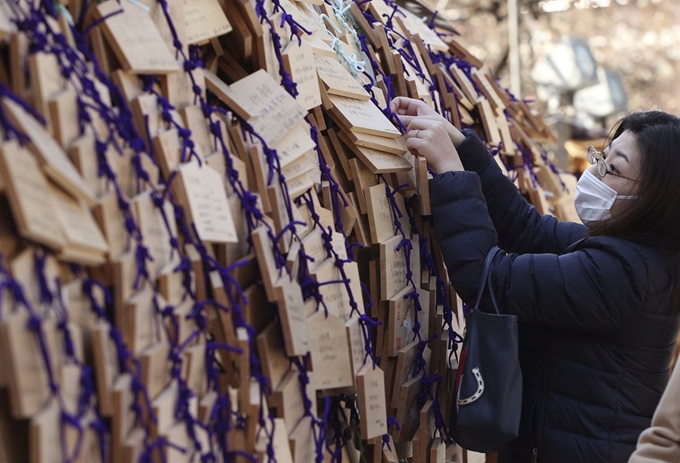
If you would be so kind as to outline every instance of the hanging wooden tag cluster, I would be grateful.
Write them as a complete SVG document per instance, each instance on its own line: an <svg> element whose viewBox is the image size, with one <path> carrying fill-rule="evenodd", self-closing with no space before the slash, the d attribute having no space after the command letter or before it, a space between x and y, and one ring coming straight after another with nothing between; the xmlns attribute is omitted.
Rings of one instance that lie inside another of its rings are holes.
<svg viewBox="0 0 680 463"><path fill-rule="evenodd" d="M0 462L223 462L268 461L310 463L317 461L424 462L485 460L456 446L446 433L456 368L452 335L464 333L463 305L448 280L430 220L427 161L407 150L401 129L388 104L395 95L422 99L460 128L472 127L498 155L497 162L518 172L517 185L542 212L573 219L563 179L548 166L538 143L553 137L541 118L503 89L455 37L434 32L419 18L384 0L366 2L301 0L132 0L96 2L65 0L54 4L7 0L0 13L0 105Z"/></svg>

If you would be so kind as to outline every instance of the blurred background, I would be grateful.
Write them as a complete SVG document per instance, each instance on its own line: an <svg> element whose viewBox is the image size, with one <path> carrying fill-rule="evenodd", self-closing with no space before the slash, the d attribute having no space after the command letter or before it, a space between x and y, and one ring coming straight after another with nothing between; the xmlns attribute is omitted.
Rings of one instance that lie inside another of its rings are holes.
<svg viewBox="0 0 680 463"><path fill-rule="evenodd" d="M587 145L602 143L607 132L618 119L628 111L657 109L680 115L680 0L419 0L415 3L404 0L406 7L420 15L430 17L435 10L452 25L458 41L486 64L502 84L521 96L534 101L533 106L549 123L558 140L556 144L545 147L560 168L578 173L582 168ZM447 28L443 21L438 24Z"/></svg>

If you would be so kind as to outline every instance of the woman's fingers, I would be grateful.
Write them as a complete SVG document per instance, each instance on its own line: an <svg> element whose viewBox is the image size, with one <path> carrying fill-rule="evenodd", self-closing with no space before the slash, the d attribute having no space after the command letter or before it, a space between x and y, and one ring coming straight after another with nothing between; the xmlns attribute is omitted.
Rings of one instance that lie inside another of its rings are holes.
<svg viewBox="0 0 680 463"><path fill-rule="evenodd" d="M428 129L434 127L438 122L424 117L416 117L411 119L407 125L407 129L410 131L414 131L419 129L422 130Z"/></svg>
<svg viewBox="0 0 680 463"><path fill-rule="evenodd" d="M421 155L426 157L432 166L449 166L451 160L447 158L447 153L451 150L455 151L455 147L459 146L465 139L465 135L458 130L449 122L422 101L397 96L391 103L391 108L398 116L407 129L406 138L408 148L417 152ZM427 139L426 145L414 141L410 146L408 141ZM455 167L460 168L461 164L456 153Z"/></svg>
<svg viewBox="0 0 680 463"><path fill-rule="evenodd" d="M397 114L408 114L408 110L410 106L410 99L403 97L395 97L390 103L390 110Z"/></svg>
<svg viewBox="0 0 680 463"><path fill-rule="evenodd" d="M428 116L416 116L404 115L400 115L398 116L403 124L408 127L408 126L412 121L419 120L436 120L440 119L440 116L436 115L437 116L426 115Z"/></svg>
<svg viewBox="0 0 680 463"><path fill-rule="evenodd" d="M391 111L399 115L416 116L421 116L425 115L436 114L436 112L425 103L422 101L405 97L395 97L390 103L390 107Z"/></svg>
<svg viewBox="0 0 680 463"><path fill-rule="evenodd" d="M418 116L410 116L406 115L398 114L398 116L402 123L403 124L407 127L411 120Z"/></svg>
<svg viewBox="0 0 680 463"><path fill-rule="evenodd" d="M422 129L416 129L414 130L410 130L406 133L406 137L407 139L414 138L421 138L420 135L420 134L422 131Z"/></svg>
<svg viewBox="0 0 680 463"><path fill-rule="evenodd" d="M426 158L429 165L438 172L448 170L462 170L462 164L460 161L455 148L447 131L447 124L442 121L423 118L415 118L408 124L408 131L406 135L406 144L408 149Z"/></svg>
<svg viewBox="0 0 680 463"><path fill-rule="evenodd" d="M449 122L439 115L435 113L434 116L426 115L428 116L399 116L403 124L410 130L429 128L439 125L445 129L454 145L456 147L462 143L466 138L464 134L456 128Z"/></svg>
<svg viewBox="0 0 680 463"><path fill-rule="evenodd" d="M420 154L420 149L426 146L427 142L425 140L418 138L414 137L410 137L412 138L407 139L406 144L408 149L417 153Z"/></svg>
<svg viewBox="0 0 680 463"><path fill-rule="evenodd" d="M423 140L438 136L435 134L439 132L438 127L439 122L421 117L419 118L415 118L411 120L407 127L408 130L406 134L407 146L408 148L408 141L414 139ZM422 148L422 143L417 145Z"/></svg>

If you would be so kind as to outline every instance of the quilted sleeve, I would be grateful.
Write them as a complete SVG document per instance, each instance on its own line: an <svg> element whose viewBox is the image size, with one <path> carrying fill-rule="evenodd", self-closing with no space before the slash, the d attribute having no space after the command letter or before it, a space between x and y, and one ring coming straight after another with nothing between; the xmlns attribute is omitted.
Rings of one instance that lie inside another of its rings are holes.
<svg viewBox="0 0 680 463"><path fill-rule="evenodd" d="M500 247L510 252L525 253L547 252L560 253L571 244L585 236L588 229L581 224L559 221L550 215L542 215L522 197L515 185L505 176L485 146L472 130L465 130L466 139L456 148L465 168L479 174L483 193L487 201L489 214L498 233Z"/></svg>

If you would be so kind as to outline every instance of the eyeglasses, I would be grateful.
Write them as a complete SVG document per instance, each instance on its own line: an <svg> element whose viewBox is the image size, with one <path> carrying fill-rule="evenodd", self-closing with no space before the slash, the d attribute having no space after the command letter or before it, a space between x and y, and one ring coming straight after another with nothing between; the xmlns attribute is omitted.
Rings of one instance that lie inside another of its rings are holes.
<svg viewBox="0 0 680 463"><path fill-rule="evenodd" d="M592 165L597 163L597 171L601 178L603 178L607 175L610 175L621 178L631 181L635 182L639 182L639 180L624 176L614 172L610 169L606 162L604 158L604 154L596 149L595 147L591 146L588 149L587 158L588 162Z"/></svg>

